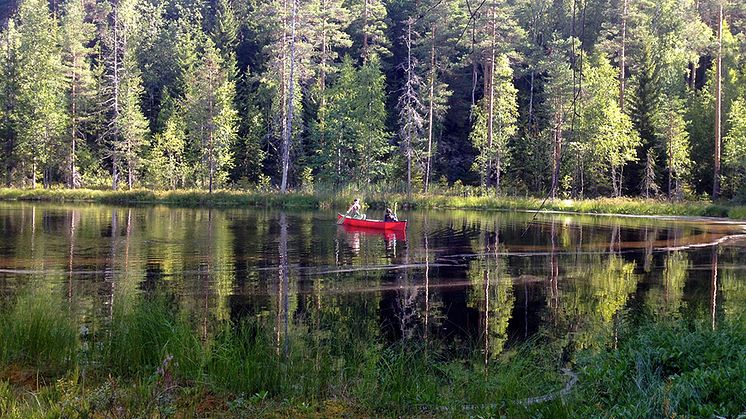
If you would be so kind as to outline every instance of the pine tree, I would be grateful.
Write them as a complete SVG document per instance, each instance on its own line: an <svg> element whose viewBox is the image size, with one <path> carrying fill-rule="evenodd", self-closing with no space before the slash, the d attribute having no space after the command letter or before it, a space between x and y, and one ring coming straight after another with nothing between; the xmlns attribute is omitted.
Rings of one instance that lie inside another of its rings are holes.
<svg viewBox="0 0 746 419"><path fill-rule="evenodd" d="M259 106L256 89L247 70L239 81L237 97L237 109L239 117L238 126L238 139L235 144L233 154L236 160L232 176L233 181L257 182L262 172L266 152L262 148L263 141L267 131L265 116Z"/></svg>
<svg viewBox="0 0 746 419"><path fill-rule="evenodd" d="M642 180L640 187L646 199L647 198L654 197L658 195L660 189L658 185L657 186L655 167L656 169L655 153L652 148L648 151L646 156Z"/></svg>
<svg viewBox="0 0 746 419"><path fill-rule="evenodd" d="M470 135L470 140L479 153L474 163L474 169L480 173L483 185L489 187L491 178L495 178L495 193L500 194L501 173L508 167L509 150L507 145L517 131L516 123L518 118L517 99L517 90L513 84L512 70L507 56L503 55L496 58L492 85L494 89L493 95L494 99L492 117L490 122L490 108L488 104L489 97L483 98L474 111L474 126Z"/></svg>
<svg viewBox="0 0 746 419"><path fill-rule="evenodd" d="M95 25L85 22L85 12L82 1L74 0L66 3L64 17L61 22L63 59L67 84L67 93L68 111L70 120L69 133L69 149L65 160L67 184L71 189L81 186L81 179L77 164L77 155L80 141L85 143L82 128L94 112L95 90L94 77L91 67L91 60L94 50L89 46L94 40Z"/></svg>
<svg viewBox="0 0 746 419"><path fill-rule="evenodd" d="M204 44L200 60L193 73L186 75L188 89L183 106L185 111L189 137L194 148L199 151L200 158L197 164L197 175L201 180L201 187L207 187L211 194L216 186L225 184L232 161L231 149L236 139L237 129L236 125L237 113L234 107L235 86L222 65L222 60L212 41L208 37Z"/></svg>
<svg viewBox="0 0 746 419"><path fill-rule="evenodd" d="M386 6L382 0L349 0L349 7L354 17L350 27L351 34L354 41L355 48L364 63L374 55L385 56L389 54L389 42L386 36L386 32L388 28Z"/></svg>
<svg viewBox="0 0 746 419"><path fill-rule="evenodd" d="M427 141L425 152L424 175L424 192L427 193L432 175L433 158L436 154L437 146L436 136L442 128L443 119L448 107L448 100L452 92L442 79L448 74L450 65L449 58L457 52L453 46L456 42L456 27L460 22L459 8L456 2L448 1L446 2L427 2L423 4L418 20L423 27L423 36L418 46L420 56L427 57L421 61L427 62L426 71L426 92L427 119L426 123Z"/></svg>
<svg viewBox="0 0 746 419"><path fill-rule="evenodd" d="M402 37L407 51L405 60L401 65L404 76L404 82L398 102L399 112L400 144L406 163L406 181L407 195L412 193L412 181L413 163L420 150L415 150L421 142L423 135L424 120L423 116L425 108L420 96L422 88L422 82L418 72L418 60L412 53L414 38L418 36L413 27L415 20L410 15L405 24L405 33Z"/></svg>
<svg viewBox="0 0 746 419"><path fill-rule="evenodd" d="M112 176L112 189L118 190L121 170L126 172L128 189L133 187L140 161L140 155L144 147L147 122L142 114L141 105L143 91L141 78L134 52L137 46L135 37L138 18L137 0L121 0L112 6L110 22L104 42L106 49L106 83L104 92L107 97L108 111L108 128L104 135L107 140L108 156L111 160Z"/></svg>

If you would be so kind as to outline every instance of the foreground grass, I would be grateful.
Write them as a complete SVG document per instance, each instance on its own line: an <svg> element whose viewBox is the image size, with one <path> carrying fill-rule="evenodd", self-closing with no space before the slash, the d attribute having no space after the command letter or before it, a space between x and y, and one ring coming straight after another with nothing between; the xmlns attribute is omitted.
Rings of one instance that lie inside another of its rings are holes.
<svg viewBox="0 0 746 419"><path fill-rule="evenodd" d="M279 341L268 323L250 320L223 323L215 335L205 340L188 320L180 318L169 302L163 299L144 299L128 309L116 311L107 329L80 334L74 322L45 313L59 313L62 305L36 293L24 295L0 312L0 410L4 417L155 416L305 416L326 417L359 416L520 416L587 417L612 415L617 417L686 416L734 416L746 412L746 329L741 321L727 323L712 331L708 325L679 322L648 324L638 328L623 324L617 348L582 349L573 360L561 361L563 349L555 342L532 342L485 362L478 349L459 356L444 352L438 344L413 341L384 346L371 328L360 327L349 314L319 321L319 325L336 326L333 334L304 329ZM527 404L526 399L555 392L567 382L559 368L568 366L580 378L567 394L553 400Z"/></svg>
<svg viewBox="0 0 746 419"><path fill-rule="evenodd" d="M700 201L671 202L651 199L607 198L580 200L547 200L536 198L478 196L432 195L415 194L409 197L401 194L368 194L362 198L367 206L374 209L381 209L396 203L402 208L439 209L508 210L536 210L561 211L581 213L641 215L651 216L662 215L715 217L727 217L733 219L746 219L746 207L727 204L718 204ZM217 191L212 194L202 190L154 191L148 190L110 191L83 189L24 189L0 188L0 200L67 202L93 202L109 204L150 204L154 203L183 206L242 207L299 208L317 209L322 208L345 208L357 195L350 192L324 194L263 192Z"/></svg>

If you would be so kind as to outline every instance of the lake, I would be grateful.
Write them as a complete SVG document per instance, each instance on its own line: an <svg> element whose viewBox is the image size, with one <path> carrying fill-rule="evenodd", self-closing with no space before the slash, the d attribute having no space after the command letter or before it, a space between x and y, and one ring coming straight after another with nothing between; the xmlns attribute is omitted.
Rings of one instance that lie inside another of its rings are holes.
<svg viewBox="0 0 746 419"><path fill-rule="evenodd" d="M746 226L734 222L694 219L667 219L516 212L400 211L399 218L410 220L406 233L385 233L337 226L334 211L305 211L254 209L199 209L158 206L118 207L84 204L0 203L0 287L3 305L28 288L50 292L82 327L105 326L115 309L151 295L166 296L207 340L221 321L255 317L272 323L278 344L287 335L317 332L333 333L351 321L387 342L433 341L454 356L475 348L487 359L528 340L538 345L559 343L571 349L614 345L620 318L681 319L716 325L726 317L739 315L746 307ZM383 215L370 210L369 218L379 218Z"/></svg>

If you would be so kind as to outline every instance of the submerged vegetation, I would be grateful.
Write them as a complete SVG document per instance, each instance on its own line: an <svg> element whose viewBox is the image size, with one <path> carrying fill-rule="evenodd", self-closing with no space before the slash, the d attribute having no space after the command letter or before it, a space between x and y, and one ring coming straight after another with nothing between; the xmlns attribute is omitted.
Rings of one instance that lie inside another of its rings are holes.
<svg viewBox="0 0 746 419"><path fill-rule="evenodd" d="M735 318L723 323L713 330L710 324L669 320L639 325L633 319L623 319L616 330L618 341L584 347L569 357L564 341L553 341L546 335L507 350L493 359L476 347L463 352L433 340L406 340L387 345L372 327L360 327L351 315L329 311L316 320L317 328L280 336L269 321L248 318L222 321L206 333L201 324L179 316L168 298L146 295L128 307L114 310L109 318L90 320L82 329L70 318L51 315L61 308L40 290L22 295L4 307L0 316L0 412L9 417L106 415L110 416L193 415L228 414L237 416L302 415L340 416L349 415L487 414L574 416L583 417L610 413L617 416L726 415L742 414L746 405L746 327ZM335 334L327 332L332 319L337 326Z"/></svg>
<svg viewBox="0 0 746 419"><path fill-rule="evenodd" d="M727 217L733 219L746 219L746 207L734 205L712 203L704 201L680 202L651 199L609 198L574 200L484 196L476 194L471 190L463 190L436 195L369 193L362 198L366 207L380 209L397 204L398 208L413 209L525 210L540 210L603 214L695 216L710 217ZM67 202L92 202L110 204L151 204L155 203L180 206L293 208L320 209L334 208L339 209L347 207L357 195L351 192L334 193L297 193L281 194L269 191L255 191L251 192L222 190L211 193L200 190L154 191L148 190L110 191L83 189L22 189L0 188L0 200Z"/></svg>

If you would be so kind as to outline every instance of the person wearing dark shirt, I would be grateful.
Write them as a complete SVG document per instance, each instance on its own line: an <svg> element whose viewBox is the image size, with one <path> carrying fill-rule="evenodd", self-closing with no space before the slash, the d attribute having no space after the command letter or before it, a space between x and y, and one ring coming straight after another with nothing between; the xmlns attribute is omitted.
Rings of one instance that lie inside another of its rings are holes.
<svg viewBox="0 0 746 419"><path fill-rule="evenodd" d="M387 208L385 212L384 219L385 222L394 222L398 221L397 217L396 216L392 211L390 208Z"/></svg>

